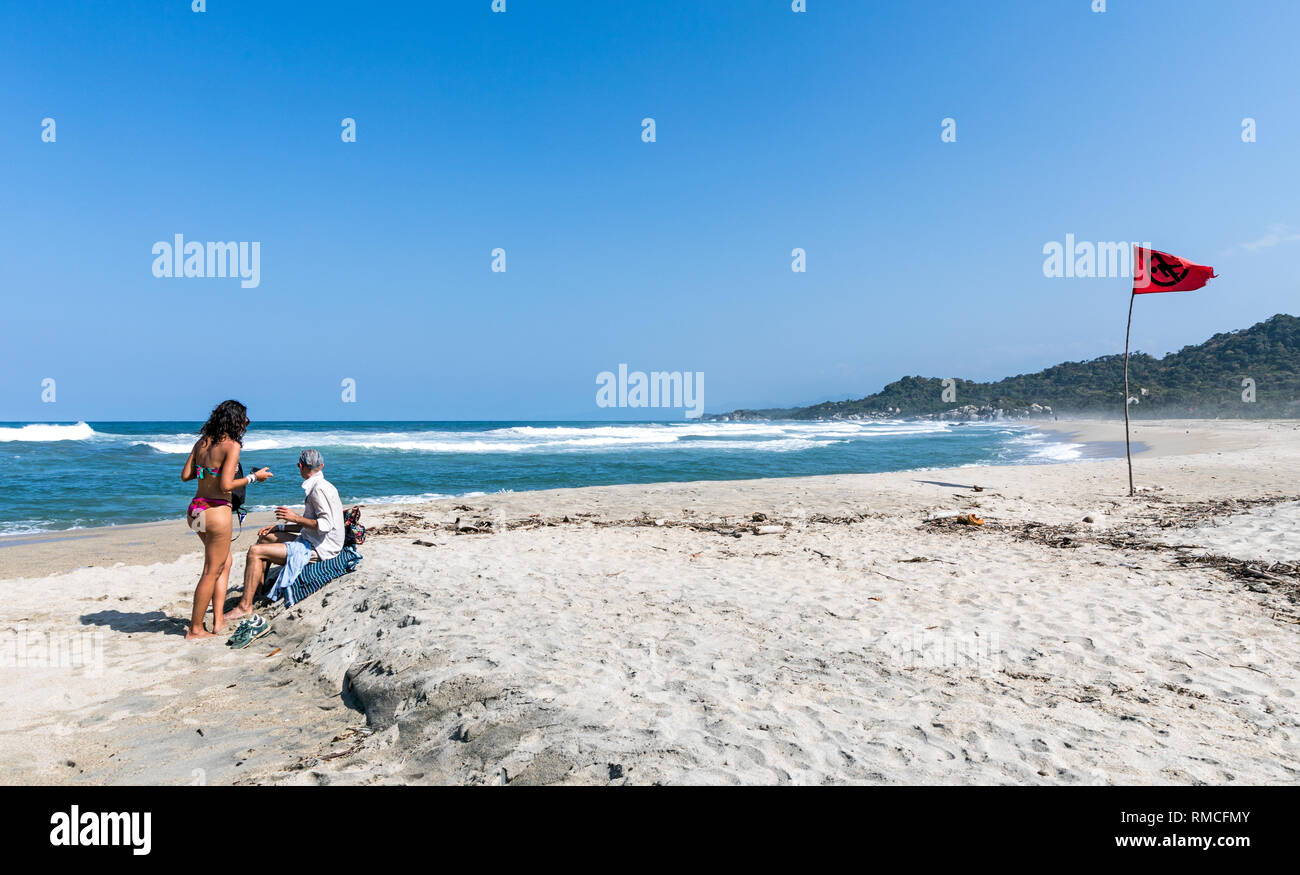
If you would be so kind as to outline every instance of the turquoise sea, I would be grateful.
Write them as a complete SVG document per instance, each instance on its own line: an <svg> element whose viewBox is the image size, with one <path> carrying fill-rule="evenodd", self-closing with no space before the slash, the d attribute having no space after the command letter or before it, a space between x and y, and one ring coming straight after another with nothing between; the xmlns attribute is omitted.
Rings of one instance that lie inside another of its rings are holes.
<svg viewBox="0 0 1300 875"><path fill-rule="evenodd" d="M840 473L859 473L990 464L1050 463L1081 458L1083 446L1056 439L1024 422L960 423L898 420L865 422L269 422L256 422L244 439L244 468L269 466L277 477L249 493L252 510L302 503L295 463L301 449L314 446L325 455L327 475L347 502L396 503L489 493L609 484L757 478ZM194 422L79 422L75 423L0 423L0 535L182 518L194 486L178 479L200 423Z"/></svg>

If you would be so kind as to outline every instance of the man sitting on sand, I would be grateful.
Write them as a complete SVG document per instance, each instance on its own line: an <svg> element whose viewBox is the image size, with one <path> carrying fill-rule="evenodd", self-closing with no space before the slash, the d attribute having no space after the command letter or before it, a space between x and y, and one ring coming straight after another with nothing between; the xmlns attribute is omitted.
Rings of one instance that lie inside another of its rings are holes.
<svg viewBox="0 0 1300 875"><path fill-rule="evenodd" d="M323 476L324 458L315 448L301 452L298 465L305 497L305 513L300 515L287 507L277 507L275 514L283 522L260 529L258 542L247 551L243 594L237 607L226 613L226 619L237 619L251 614L253 601L270 565L285 565L276 586L288 586L308 562L330 559L338 555L344 544L344 517L338 490Z"/></svg>

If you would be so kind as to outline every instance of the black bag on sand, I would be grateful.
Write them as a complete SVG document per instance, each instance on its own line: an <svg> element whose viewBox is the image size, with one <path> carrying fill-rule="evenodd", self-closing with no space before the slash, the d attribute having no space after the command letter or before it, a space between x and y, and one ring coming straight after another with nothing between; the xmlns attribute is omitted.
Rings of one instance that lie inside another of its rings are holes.
<svg viewBox="0 0 1300 875"><path fill-rule="evenodd" d="M241 523L245 514L241 509L245 503L246 497L246 485L242 485L233 489L231 493L231 505L232 513L239 515ZM236 479L245 478L241 462L237 464L235 475Z"/></svg>

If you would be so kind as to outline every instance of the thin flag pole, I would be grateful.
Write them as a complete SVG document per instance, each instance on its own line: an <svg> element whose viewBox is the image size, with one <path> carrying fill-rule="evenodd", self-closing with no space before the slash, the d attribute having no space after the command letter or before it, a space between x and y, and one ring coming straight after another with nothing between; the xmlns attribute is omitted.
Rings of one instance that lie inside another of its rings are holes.
<svg viewBox="0 0 1300 875"><path fill-rule="evenodd" d="M1130 397L1129 382L1129 345L1133 307L1133 303L1137 294L1133 292L1130 297L1130 303L1126 333L1124 367L1124 402L1125 422L1126 452L1130 490L1130 497L1135 494L1132 469L1130 436L1129 429L1129 401Z"/></svg>

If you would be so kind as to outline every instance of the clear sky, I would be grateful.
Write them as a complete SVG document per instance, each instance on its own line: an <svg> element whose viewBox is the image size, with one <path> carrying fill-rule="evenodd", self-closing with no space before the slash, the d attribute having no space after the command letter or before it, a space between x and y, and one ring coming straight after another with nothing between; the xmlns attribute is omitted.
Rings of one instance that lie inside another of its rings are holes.
<svg viewBox="0 0 1300 875"><path fill-rule="evenodd" d="M185 0L21 2L0 5L0 420L202 419L217 400L240 397L256 419L592 419L654 415L595 406L596 374L618 368L704 372L708 411L859 397L904 374L990 379L1122 350L1128 280L1044 278L1042 248L1048 241L1141 241L1216 268L1221 276L1200 292L1138 299L1133 347L1158 355L1296 308L1300 243L1299 5L1292 0L1110 0L1100 15L1089 0L807 0L807 13L792 13L789 0L509 0L502 15L486 0L396 3L211 0L200 14ZM191 241L259 241L261 286L245 290L237 279L154 278L152 246L179 233ZM44 377L56 378L57 403L40 402ZM342 379L356 379L356 404L341 402ZM794 247L807 250L807 272L790 270ZM357 142L341 141L343 118L356 119ZM955 119L957 142L941 142L943 118ZM1242 142L1243 118L1255 118L1257 142ZM642 142L644 117L655 118L657 142ZM494 248L506 249L506 272L491 271ZM43 142L43 118L55 119L56 142Z"/></svg>

